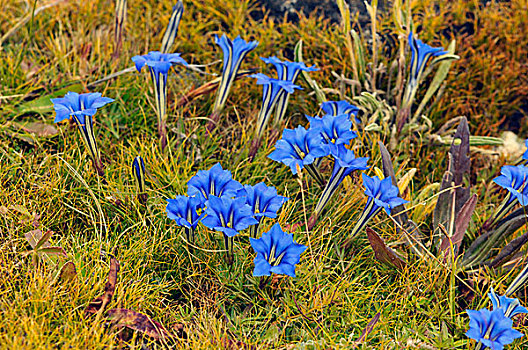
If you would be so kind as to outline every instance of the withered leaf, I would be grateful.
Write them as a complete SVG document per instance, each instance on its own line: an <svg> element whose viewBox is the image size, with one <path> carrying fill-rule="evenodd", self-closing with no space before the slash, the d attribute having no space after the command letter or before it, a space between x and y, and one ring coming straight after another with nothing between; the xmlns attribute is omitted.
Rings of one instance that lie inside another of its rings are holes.
<svg viewBox="0 0 528 350"><path fill-rule="evenodd" d="M49 247L50 245L47 241L51 236L52 235L52 231L48 231L46 234L48 235L47 239L43 240L42 241L43 236L43 232L39 229L35 229L24 234L24 235L26 239L33 249L35 249L40 242L39 248L40 247Z"/></svg>
<svg viewBox="0 0 528 350"><path fill-rule="evenodd" d="M371 320L363 330L361 335L360 336L354 343L353 348L355 348L366 340L366 337L371 333L375 326L378 322L380 318L381 313L377 313Z"/></svg>
<svg viewBox="0 0 528 350"><path fill-rule="evenodd" d="M385 264L391 267L393 266L401 270L407 265L390 247L387 247L382 238L373 230L367 226L366 231L368 239L374 251L376 259Z"/></svg>
<svg viewBox="0 0 528 350"><path fill-rule="evenodd" d="M460 123L454 136L452 144L448 154L449 158L448 168L444 174L441 185L440 191L444 191L439 196L435 208L433 218L433 225L436 230L440 223L445 227L450 234L454 234L454 227L450 227L450 223L456 221L456 217L468 199L470 194L469 188L462 187L464 180L464 176L470 172L470 157L469 159L470 147L469 141L470 135L467 120L464 116L460 121ZM451 216L454 211L455 216L455 220L451 220ZM453 190L446 190L455 187Z"/></svg>
<svg viewBox="0 0 528 350"><path fill-rule="evenodd" d="M76 278L77 273L76 268L73 262L69 261L63 265L60 271L60 280L63 282L69 282Z"/></svg>
<svg viewBox="0 0 528 350"><path fill-rule="evenodd" d="M107 312L107 319L110 320L115 327L120 328L125 327L142 333L156 340L171 338L174 336L166 330L161 324L151 319L147 315L128 309L112 309Z"/></svg>
<svg viewBox="0 0 528 350"><path fill-rule="evenodd" d="M25 131L34 134L37 136L42 137L48 137L56 135L59 131L52 125L47 124L39 122L33 122L26 125L20 127Z"/></svg>
<svg viewBox="0 0 528 350"><path fill-rule="evenodd" d="M115 292L116 285L117 281L117 273L118 275L120 265L116 258L112 257L110 259L110 268L107 281L105 285L104 293L100 296L96 298L91 302L88 305L85 310L85 314L93 314L97 313L100 309L104 310L104 309L108 304L111 300Z"/></svg>

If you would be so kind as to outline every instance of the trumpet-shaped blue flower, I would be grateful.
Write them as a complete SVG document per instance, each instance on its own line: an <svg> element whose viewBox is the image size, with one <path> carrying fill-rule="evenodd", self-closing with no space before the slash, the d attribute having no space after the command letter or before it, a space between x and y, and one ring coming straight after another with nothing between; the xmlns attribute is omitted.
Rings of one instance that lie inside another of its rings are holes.
<svg viewBox="0 0 528 350"><path fill-rule="evenodd" d="M512 317L518 314L523 313L528 313L528 309L527 309L521 305L518 299L514 298L510 298L504 295L498 296L494 291L492 287L488 295L493 305L493 309L495 310L499 308L502 308L506 317Z"/></svg>
<svg viewBox="0 0 528 350"><path fill-rule="evenodd" d="M310 129L315 128L320 130L324 143L337 145L348 144L349 141L357 137L357 133L351 130L352 126L352 123L349 119L348 115L344 114L338 116L326 115L321 118L306 116L310 123Z"/></svg>
<svg viewBox="0 0 528 350"><path fill-rule="evenodd" d="M232 179L231 171L223 170L221 164L217 163L207 171L203 170L199 170L196 175L191 178L188 182L188 190L187 192L189 196L198 196L204 203L211 195L219 197L225 196L230 197L235 196L242 187L240 183Z"/></svg>
<svg viewBox="0 0 528 350"><path fill-rule="evenodd" d="M341 101L329 101L321 103L321 109L328 115L337 116L345 114L348 116L351 121L353 116L356 122L360 124L360 120L356 117L359 111L359 108L351 104L344 100Z"/></svg>
<svg viewBox="0 0 528 350"><path fill-rule="evenodd" d="M67 92L64 97L51 99L56 113L56 116L54 122L57 123L75 116L81 117L88 116L94 116L98 108L105 106L105 105L114 101L113 99L106 97L102 97L101 93L89 93L79 94L75 92Z"/></svg>
<svg viewBox="0 0 528 350"><path fill-rule="evenodd" d="M210 195L206 203L205 213L208 215L202 219L202 223L209 228L224 233L225 236L232 237L240 233L240 231L258 223L258 222L254 217L250 206L246 202L246 198L242 197L237 198L221 197Z"/></svg>
<svg viewBox="0 0 528 350"><path fill-rule="evenodd" d="M246 203L251 207L254 217L260 222L263 217L276 218L277 212L288 199L287 197L284 197L277 194L277 190L273 187L268 187L262 182L254 186L248 185L244 185L244 187L237 192L237 197L246 197Z"/></svg>
<svg viewBox="0 0 528 350"><path fill-rule="evenodd" d="M373 211L379 208L383 208L389 216L391 211L394 207L409 202L399 197L399 191L398 187L393 185L390 177L380 180L376 175L372 178L362 173L363 184L365 188L365 194L369 197L367 201L372 201L374 205Z"/></svg>
<svg viewBox="0 0 528 350"><path fill-rule="evenodd" d="M257 84L263 86L263 98L261 108L258 117L256 133L256 137L260 138L265 128L269 121L272 112L281 94L289 94L293 93L295 89L303 89L299 86L290 81L270 78L262 73L258 73L250 76L257 79Z"/></svg>
<svg viewBox="0 0 528 350"><path fill-rule="evenodd" d="M220 38L215 35L215 43L220 46L223 52L223 69L221 81L218 90L214 106L214 113L219 113L223 108L227 99L230 90L242 62L246 55L257 47L259 43L257 41L247 42L239 36L232 41L224 34Z"/></svg>
<svg viewBox="0 0 528 350"><path fill-rule="evenodd" d="M516 166L503 166L501 169L501 175L492 180L498 185L509 191L509 196L508 203L512 203L516 198L522 206L528 205L528 167L521 165Z"/></svg>
<svg viewBox="0 0 528 350"><path fill-rule="evenodd" d="M273 55L272 57L266 58L261 58L265 63L269 64L273 64L277 72L278 79L295 83L301 71L316 71L319 69L314 66L308 67L302 62L298 62L282 61ZM286 112L289 100L290 94L282 92L278 98L276 105L275 122L276 125L280 124L284 119Z"/></svg>
<svg viewBox="0 0 528 350"><path fill-rule="evenodd" d="M315 216L318 216L322 211L345 178L355 171L360 170L366 170L369 168L367 164L369 157L356 158L353 151L349 150L342 145L334 147L332 154L335 160L332 174L323 191L315 209Z"/></svg>
<svg viewBox="0 0 528 350"><path fill-rule="evenodd" d="M522 337L522 333L512 328L513 324L512 320L504 315L504 311L501 307L492 311L487 310L489 309L473 310L466 310L470 318L469 330L464 334L469 338L481 343L485 346L495 350L502 350L504 346L511 343L516 339Z"/></svg>
<svg viewBox="0 0 528 350"><path fill-rule="evenodd" d="M254 261L255 266L253 276L270 276L272 272L278 274L284 274L295 278L295 266L300 260L300 256L308 247L294 242L292 234L288 234L282 230L279 224L275 224L269 231L264 233L260 239L250 238L250 242L257 255Z"/></svg>
<svg viewBox="0 0 528 350"><path fill-rule="evenodd" d="M306 71L310 72L319 70L314 66L308 67L302 62L297 62L283 61L279 59L275 56L270 57L266 58L261 57L261 60L268 64L273 64L277 72L278 78L282 80L290 81L294 83L298 77L301 71Z"/></svg>
<svg viewBox="0 0 528 350"><path fill-rule="evenodd" d="M411 49L412 54L411 59L411 64L410 68L411 80L412 81L417 84L424 70L427 63L430 58L447 54L441 47L432 47L424 43L420 40L414 37L412 32L410 32L408 39Z"/></svg>
<svg viewBox="0 0 528 350"><path fill-rule="evenodd" d="M183 227L194 230L200 221L205 215L202 211L202 203L199 197L190 197L179 195L172 199L167 199L168 203L166 207L167 217L175 221L177 225Z"/></svg>
<svg viewBox="0 0 528 350"><path fill-rule="evenodd" d="M307 130L301 126L298 126L295 130L287 129L284 130L281 139L276 142L275 147L276 148L268 157L271 159L289 166L293 174L297 174L297 164L301 169L311 164L318 158L328 155L328 150L323 143L321 134L319 129L313 129Z"/></svg>
<svg viewBox="0 0 528 350"><path fill-rule="evenodd" d="M153 51L144 55L140 55L132 57L132 61L133 61L138 72L140 72L144 66L148 66L152 73L156 75L161 74L159 73L166 75L170 69L174 64L180 64L186 66L188 65L184 59L180 57L181 53L162 53L158 51Z"/></svg>
<svg viewBox="0 0 528 350"><path fill-rule="evenodd" d="M131 59L135 64L137 70L141 71L144 66L149 67L150 74L155 88L156 112L158 119L158 131L160 138L162 150L164 149L167 143L166 124L167 112L166 114L167 98L167 79L169 69L175 64L179 64L187 66L187 62L182 58L181 58L179 53L163 53L156 51L154 51L142 56L135 56Z"/></svg>
<svg viewBox="0 0 528 350"><path fill-rule="evenodd" d="M363 184L365 188L365 193L368 198L366 206L360 218L352 231L351 236L355 236L367 224L369 220L379 212L383 208L389 216L392 209L400 205L407 203L407 201L399 197L399 191L398 187L393 185L390 177L381 180L376 176L371 178L365 174L362 174Z"/></svg>

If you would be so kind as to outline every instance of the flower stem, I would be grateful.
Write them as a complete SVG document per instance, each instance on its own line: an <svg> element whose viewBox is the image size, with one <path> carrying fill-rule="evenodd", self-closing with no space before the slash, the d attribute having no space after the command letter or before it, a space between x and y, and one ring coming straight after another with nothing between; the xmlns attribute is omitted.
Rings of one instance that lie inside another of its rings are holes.
<svg viewBox="0 0 528 350"><path fill-rule="evenodd" d="M321 174L320 173L317 167L314 166L314 164L307 164L309 165L305 165L305 167L308 173L319 185L319 186L323 188L325 185L325 181Z"/></svg>
<svg viewBox="0 0 528 350"><path fill-rule="evenodd" d="M354 237L365 227L369 220L379 212L381 208L378 208L380 207L375 208L374 201L370 200L364 210L360 218L353 229L350 235L352 239Z"/></svg>

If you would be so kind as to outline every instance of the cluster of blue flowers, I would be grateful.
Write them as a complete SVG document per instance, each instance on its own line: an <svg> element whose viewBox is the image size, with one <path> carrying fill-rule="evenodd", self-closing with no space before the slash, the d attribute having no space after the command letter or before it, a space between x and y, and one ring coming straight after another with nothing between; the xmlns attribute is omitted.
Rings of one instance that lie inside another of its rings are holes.
<svg viewBox="0 0 528 350"><path fill-rule="evenodd" d="M325 102L321 107L326 114L321 117L306 117L310 123L309 129L299 126L293 130L287 129L283 131L282 138L276 142L275 149L268 158L289 166L295 176L299 170L304 169L325 187L309 221L309 226L312 227L320 214L345 178L358 170L365 170L369 168L367 164L368 158L356 158L354 152L347 147L353 139L359 135L353 130L353 123L361 123L357 116L359 109L345 101ZM366 189L365 193L369 198L364 213L353 232L353 236L383 207L389 215L390 209L407 202L399 197L399 192L397 187L393 185L390 178L381 180L377 177L371 178L363 173L363 182ZM327 156L333 157L333 168L332 173L328 181L324 181L319 171L320 160Z"/></svg>
<svg viewBox="0 0 528 350"><path fill-rule="evenodd" d="M259 73L250 76L257 79L257 84L263 86L263 93L262 104L257 119L257 125L249 156L252 159L258 150L263 133L271 118L272 113L275 109L274 123L277 128L283 123L287 109L289 97L296 89L303 89L295 83L301 71L314 71L319 70L314 66L308 67L302 62L297 62L283 61L274 56L267 58L261 58L266 64L273 64L277 73L277 78L271 78L265 74Z"/></svg>
<svg viewBox="0 0 528 350"><path fill-rule="evenodd" d="M521 306L519 300L505 296L497 296L492 288L488 295L493 305L493 310L491 311L485 308L478 310L465 310L470 317L469 330L464 334L469 338L477 341L477 349L481 349L485 347L496 350L502 350L504 346L511 343L516 339L522 337L522 333L512 328L513 324L512 317L521 313L528 313L528 311L525 307Z"/></svg>
<svg viewBox="0 0 528 350"><path fill-rule="evenodd" d="M188 182L187 196L180 195L173 199L168 199L166 208L167 216L177 224L185 229L188 240L194 242L194 234L197 227L200 222L208 228L223 234L227 250L232 255L233 243L232 238L246 229L251 228L252 232L251 244L257 253L254 276L268 275L272 272L295 276L295 264L299 262L300 254L307 248L294 242L292 236L284 232L277 223L271 230L263 234L260 239L256 239L258 228L264 217L276 218L279 210L288 198L278 195L276 189L261 182L254 186L242 184L232 178L232 174L218 163L208 170L200 170Z"/></svg>

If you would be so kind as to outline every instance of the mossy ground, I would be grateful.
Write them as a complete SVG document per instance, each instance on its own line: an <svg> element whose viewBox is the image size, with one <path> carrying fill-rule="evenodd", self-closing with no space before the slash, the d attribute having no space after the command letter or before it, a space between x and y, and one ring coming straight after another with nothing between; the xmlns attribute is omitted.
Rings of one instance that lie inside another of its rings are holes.
<svg viewBox="0 0 528 350"><path fill-rule="evenodd" d="M381 318L362 346L366 348L466 348L470 343L463 335L469 324L453 273L435 261L410 259L402 272L378 263L364 235L347 246L347 236L365 204L359 179L347 180L313 231L297 230L294 239L309 247L302 257L295 278L275 278L259 289L260 278L252 277L253 254L245 234L236 239L234 264L227 265L219 236L200 227L196 248L184 244L184 233L165 217L165 199L186 192L186 181L198 171L219 162L240 182L252 184L264 181L289 199L276 221L283 225L307 220L321 190L307 179L295 179L287 168L266 158L272 148L267 138L253 163L246 159L260 102L260 90L250 78L235 82L221 126L209 135L205 128L214 96L203 96L180 108L175 102L189 90L206 82L211 77L179 68L169 77L169 145L163 153L158 144L151 86L147 74L129 73L89 88L117 100L96 114L96 134L106 173L105 183L95 174L76 128L65 124L58 127L58 134L47 138L29 135L17 127L35 120L51 124L54 117L48 98L71 91L86 91L90 83L132 65L130 57L158 49L171 11L171 2L130 2L123 47L118 58L113 58L113 6L111 1L65 1L31 17L3 42L0 54L0 209L0 346L6 348L80 348L108 349L125 345L133 348L166 346L137 334L126 344L116 341L116 330L83 315L85 306L103 291L108 271L107 253L115 256L122 265L112 306L143 312L173 331L181 326L186 335L171 346L196 349L229 347L227 339L262 348L352 348L369 321L379 312ZM322 18L304 17L295 25L266 18L256 23L248 14L256 10L247 0L188 1L174 49L192 64L208 64L222 58L213 43L213 34L225 32L261 42L243 65L269 72L257 56L277 55L292 59L294 43L303 38L305 61L322 69L311 76L323 87L332 87L332 71L350 72L344 40L339 27ZM23 235L35 227L24 211L37 214L40 229L55 231L51 244L63 247L77 268L78 276L72 283L54 282L50 263L35 268L23 253L30 248ZM397 164L400 175L413 166L419 169L409 195L428 182L439 181L445 165L443 149L414 154L436 154L432 159L401 155ZM34 2L0 0L0 38L30 13ZM307 87L291 99L289 128L318 112L317 101ZM144 207L135 200L135 186L130 167L136 155L144 157L148 173L148 203ZM382 215L371 224L388 242L401 241L389 217ZM478 279L494 282L500 292L515 272L482 270ZM478 182L481 213L491 212L492 186L486 182ZM489 306L485 289L475 285L476 298L466 307L476 309ZM375 167L381 164L375 146L355 150L360 156L370 156ZM441 123L445 112L459 109L439 104L434 122ZM427 18L428 4L419 3L416 14ZM479 173L482 179L490 178L497 167ZM205 68L209 72L220 72L220 63ZM386 136L371 134L369 145ZM521 348L528 343L522 339L510 348ZM184 136L178 126L178 120L184 120ZM445 44L448 40L437 36L437 42ZM272 220L265 222L264 229L271 227ZM491 111L500 115L500 105ZM517 329L528 331L521 323Z"/></svg>

